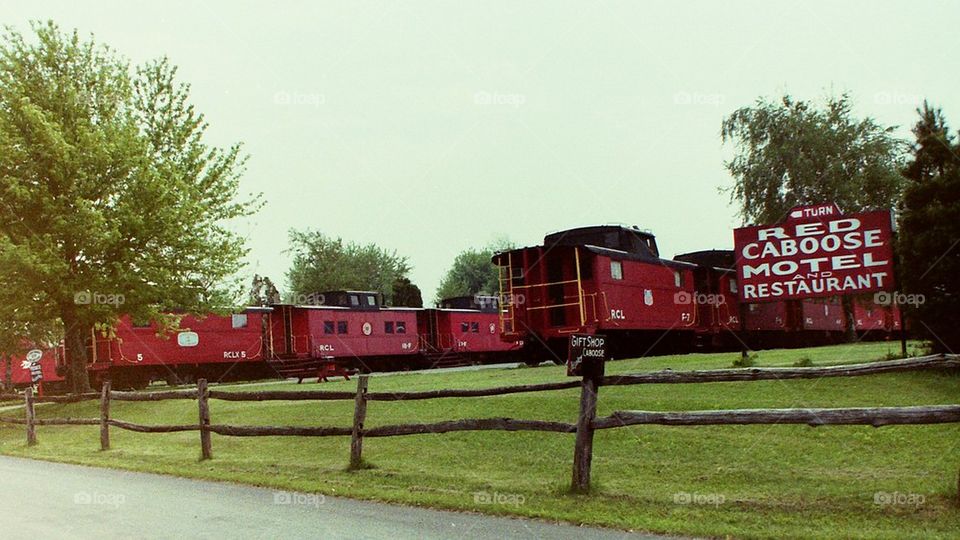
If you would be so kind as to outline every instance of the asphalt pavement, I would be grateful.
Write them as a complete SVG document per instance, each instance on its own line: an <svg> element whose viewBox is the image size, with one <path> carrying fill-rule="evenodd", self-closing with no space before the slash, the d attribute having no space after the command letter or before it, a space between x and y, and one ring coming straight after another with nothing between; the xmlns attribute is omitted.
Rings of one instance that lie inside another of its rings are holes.
<svg viewBox="0 0 960 540"><path fill-rule="evenodd" d="M62 538L103 540L110 538L237 538L294 539L302 538L413 539L535 538L593 540L662 538L614 530L410 507L213 482L6 457L0 457L0 539Z"/></svg>

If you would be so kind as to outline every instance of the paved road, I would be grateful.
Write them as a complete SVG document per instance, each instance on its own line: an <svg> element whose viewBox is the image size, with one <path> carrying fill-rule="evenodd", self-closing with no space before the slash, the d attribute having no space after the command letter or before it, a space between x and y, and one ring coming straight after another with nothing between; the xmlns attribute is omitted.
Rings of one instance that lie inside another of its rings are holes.
<svg viewBox="0 0 960 540"><path fill-rule="evenodd" d="M602 529L556 525L534 521L440 511L286 492L235 485L4 457L0 457L0 535L5 539L67 538L102 540L108 538L264 538L273 539L314 538L412 539L457 538L639 539L652 537Z"/></svg>

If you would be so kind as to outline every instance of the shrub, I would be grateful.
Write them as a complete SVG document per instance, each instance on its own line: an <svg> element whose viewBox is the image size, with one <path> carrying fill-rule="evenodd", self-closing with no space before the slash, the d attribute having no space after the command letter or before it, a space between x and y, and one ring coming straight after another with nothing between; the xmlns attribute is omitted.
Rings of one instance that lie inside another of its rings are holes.
<svg viewBox="0 0 960 540"><path fill-rule="evenodd" d="M755 366L757 362L759 357L757 353L751 353L746 356L741 356L735 359L732 364L732 367L737 368L751 367Z"/></svg>

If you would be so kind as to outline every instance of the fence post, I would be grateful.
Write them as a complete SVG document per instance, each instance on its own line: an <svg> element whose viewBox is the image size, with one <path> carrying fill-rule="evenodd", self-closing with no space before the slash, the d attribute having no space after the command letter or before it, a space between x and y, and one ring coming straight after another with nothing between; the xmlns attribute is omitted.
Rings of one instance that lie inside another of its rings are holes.
<svg viewBox="0 0 960 540"><path fill-rule="evenodd" d="M351 441L351 449L349 469L353 470L361 467L362 459L363 425L365 420L367 399L366 396L368 385L368 375L360 375L357 380L357 390L355 400L355 409Z"/></svg>
<svg viewBox="0 0 960 540"><path fill-rule="evenodd" d="M32 384L26 388L25 395L26 434L28 446L33 446L37 444L35 421L34 397Z"/></svg>
<svg viewBox="0 0 960 540"><path fill-rule="evenodd" d="M578 493L587 493L590 489L590 479L594 430L592 424L596 416L597 397L600 375L593 373L585 373L582 382L579 413L577 422L571 491Z"/></svg>
<svg viewBox="0 0 960 540"><path fill-rule="evenodd" d="M100 408L100 436L101 450L105 451L110 449L109 421L110 415L110 399L111 383L109 380L105 380L102 385Z"/></svg>
<svg viewBox="0 0 960 540"><path fill-rule="evenodd" d="M208 399L207 384L206 379L200 378L197 383L197 392L199 416L199 425L201 444L201 460L212 459L211 446L211 437L209 428L210 424L210 415Z"/></svg>

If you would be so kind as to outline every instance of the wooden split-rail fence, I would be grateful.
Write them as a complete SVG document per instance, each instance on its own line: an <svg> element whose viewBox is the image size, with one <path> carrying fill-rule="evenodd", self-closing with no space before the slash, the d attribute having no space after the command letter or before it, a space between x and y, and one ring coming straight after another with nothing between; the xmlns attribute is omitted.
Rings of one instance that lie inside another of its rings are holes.
<svg viewBox="0 0 960 540"><path fill-rule="evenodd" d="M27 445L37 445L36 426L73 425L99 425L101 450L110 449L110 427L144 433L199 431L202 460L213 458L211 434L241 437L278 436L322 437L329 436L351 436L349 467L353 469L361 467L364 438L489 430L554 432L575 434L571 489L577 492L589 492L593 439L596 430L648 424L679 426L769 424L846 425L870 425L876 427L891 425L960 423L960 404L855 408L706 410L702 411L617 411L606 417L596 417L599 387L645 384L678 384L759 381L845 377L934 369L957 369L960 365L960 355L932 355L917 358L825 367L767 368L743 368L677 372L669 370L625 375L589 375L580 380L478 389L455 389L412 392L369 392L369 376L359 376L355 392L319 391L226 391L209 388L206 380L199 380L196 389L149 392L114 392L107 381L99 393L64 396L36 397L30 387L24 392L24 417L0 417L0 423L25 424ZM497 417L382 426L365 428L367 402L372 401L398 401L482 397L569 389L581 387L579 415L575 423ZM211 421L210 400L253 401L353 400L355 404L352 427L262 426L215 424ZM198 423L178 425L144 425L119 420L111 415L111 401L156 401L173 399L196 400L198 404ZM100 399L100 418L38 418L34 405L39 402L70 403ZM13 396L0 396L1 401Z"/></svg>

